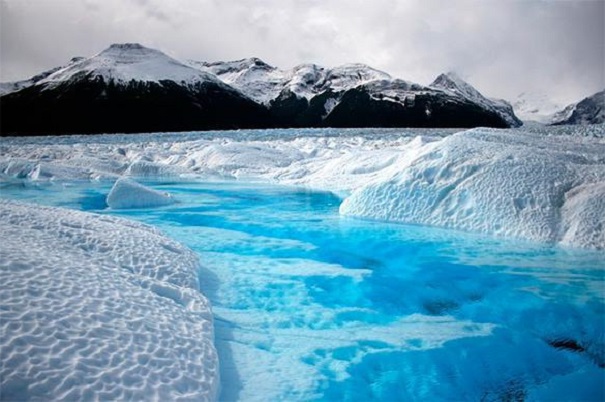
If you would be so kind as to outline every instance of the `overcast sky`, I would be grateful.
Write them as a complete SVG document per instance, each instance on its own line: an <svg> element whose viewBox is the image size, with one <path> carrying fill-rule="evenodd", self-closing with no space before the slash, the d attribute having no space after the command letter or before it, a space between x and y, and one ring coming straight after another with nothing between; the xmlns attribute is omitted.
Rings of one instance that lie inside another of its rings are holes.
<svg viewBox="0 0 605 402"><path fill-rule="evenodd" d="M0 82L27 78L45 69L66 63L72 56L91 56L116 42L136 42L161 50L178 59L192 59L208 61L230 60L256 56L275 66L286 68L305 62L331 66L349 62L362 62L401 78L427 85L441 72L454 71L486 95L512 100L522 91L543 92L559 103L570 103L605 88L605 0L546 1L536 0L277 0L0 0Z"/></svg>

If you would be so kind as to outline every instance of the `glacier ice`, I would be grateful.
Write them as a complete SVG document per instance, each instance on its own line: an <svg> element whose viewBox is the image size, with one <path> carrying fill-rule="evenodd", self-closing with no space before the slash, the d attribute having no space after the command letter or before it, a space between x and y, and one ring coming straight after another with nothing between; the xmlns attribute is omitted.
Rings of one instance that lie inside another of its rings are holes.
<svg viewBox="0 0 605 402"><path fill-rule="evenodd" d="M356 191L342 203L340 210L343 215L445 227L572 246L605 249L605 144L598 142L593 144L566 142L547 137L539 138L485 129L476 129L455 134L434 145L408 167Z"/></svg>
<svg viewBox="0 0 605 402"><path fill-rule="evenodd" d="M0 316L2 322L0 384L4 400L215 400L218 386L218 359L213 342L214 332L210 303L198 290L198 258L192 251L164 236L155 228L119 218L63 209L0 200L0 272L2 309Z"/></svg>
<svg viewBox="0 0 605 402"><path fill-rule="evenodd" d="M106 200L108 207L116 209L159 207L172 204L176 202L175 198L171 194L152 189L127 178L120 178L115 183L108 195Z"/></svg>
<svg viewBox="0 0 605 402"><path fill-rule="evenodd" d="M88 179L114 180L119 176L193 180L234 179L300 186L331 191L345 199L340 210L344 215L438 226L578 247L604 249L603 184L605 180L605 125L583 127L520 128L508 130L476 129L468 131L405 129L389 130L353 129L247 130L228 132L159 133L155 134L82 137L59 137L51 142L43 138L5 139L0 150L0 178L38 181Z"/></svg>

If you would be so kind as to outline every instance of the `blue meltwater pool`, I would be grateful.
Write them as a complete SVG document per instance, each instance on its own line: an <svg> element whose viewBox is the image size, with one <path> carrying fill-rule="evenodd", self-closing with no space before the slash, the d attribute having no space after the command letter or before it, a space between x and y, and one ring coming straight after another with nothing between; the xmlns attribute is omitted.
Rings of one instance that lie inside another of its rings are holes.
<svg viewBox="0 0 605 402"><path fill-rule="evenodd" d="M292 188L238 183L177 183L146 183L153 188L172 193L180 202L168 207L114 211L106 208L105 200L110 184L4 185L0 194L4 197L127 217L159 227L165 234L195 250L201 261L200 289L213 303L216 343L221 361L221 400L383 400L507 400L603 400L605 396L605 254L486 237L441 229L348 219L337 214L341 200L333 194Z"/></svg>

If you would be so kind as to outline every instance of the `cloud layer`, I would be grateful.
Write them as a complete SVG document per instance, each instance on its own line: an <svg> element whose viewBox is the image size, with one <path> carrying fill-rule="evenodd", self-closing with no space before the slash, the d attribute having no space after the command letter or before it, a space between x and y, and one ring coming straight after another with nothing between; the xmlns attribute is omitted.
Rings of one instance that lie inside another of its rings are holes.
<svg viewBox="0 0 605 402"><path fill-rule="evenodd" d="M487 95L512 99L522 91L544 92L556 101L566 104L605 88L605 4L602 0L552 1L427 0L421 1L383 0L37 0L0 0L0 81L26 78L42 70L62 64L75 55L91 56L115 42L138 42L164 51L177 58L213 61L256 56L284 69L306 61L331 66L349 62L363 62L410 81L427 84L441 72L454 70Z"/></svg>

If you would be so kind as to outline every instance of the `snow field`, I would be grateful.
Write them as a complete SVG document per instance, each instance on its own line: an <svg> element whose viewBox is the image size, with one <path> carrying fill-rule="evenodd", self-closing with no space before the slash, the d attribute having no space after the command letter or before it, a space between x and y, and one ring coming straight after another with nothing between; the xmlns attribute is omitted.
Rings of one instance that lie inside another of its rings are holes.
<svg viewBox="0 0 605 402"><path fill-rule="evenodd" d="M2 333L1 344L3 365L0 387L6 400L123 400L214 400L218 392L218 360L213 343L213 321L209 302L198 290L198 257L188 249L162 235L155 228L118 218L0 200L0 281L4 285L0 288Z"/></svg>

